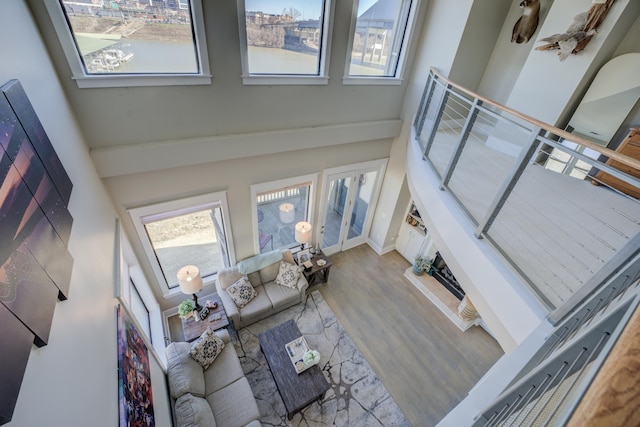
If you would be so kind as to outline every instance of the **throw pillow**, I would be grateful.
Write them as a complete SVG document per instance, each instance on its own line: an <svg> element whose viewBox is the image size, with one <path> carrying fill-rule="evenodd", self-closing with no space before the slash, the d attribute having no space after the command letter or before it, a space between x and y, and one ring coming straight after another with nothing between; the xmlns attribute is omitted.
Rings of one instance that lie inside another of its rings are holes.
<svg viewBox="0 0 640 427"><path fill-rule="evenodd" d="M294 289L298 288L297 287L297 282L300 274L300 270L299 266L283 261L281 261L279 271L275 281L279 285Z"/></svg>
<svg viewBox="0 0 640 427"><path fill-rule="evenodd" d="M206 370L214 361L224 348L225 344L215 333L211 328L207 328L205 331L191 347L189 354Z"/></svg>
<svg viewBox="0 0 640 427"><path fill-rule="evenodd" d="M227 292L231 297L238 308L242 308L249 302L257 295L255 290L251 284L245 276L238 280L233 284L227 288Z"/></svg>

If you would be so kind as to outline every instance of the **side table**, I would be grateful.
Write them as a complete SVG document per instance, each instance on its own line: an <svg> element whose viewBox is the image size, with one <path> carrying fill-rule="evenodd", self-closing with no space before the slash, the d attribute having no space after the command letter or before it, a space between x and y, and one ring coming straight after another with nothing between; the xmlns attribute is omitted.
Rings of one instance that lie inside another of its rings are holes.
<svg viewBox="0 0 640 427"><path fill-rule="evenodd" d="M326 282L328 281L330 270L332 263L330 259L321 251L314 255L311 259L313 266L309 269L302 271L305 277L310 286L315 283ZM318 260L324 260L325 264L322 266L318 265Z"/></svg>
<svg viewBox="0 0 640 427"><path fill-rule="evenodd" d="M229 322L222 304L220 297L216 294L210 299L218 303L217 308L213 309L210 308L208 316L204 319L196 322L193 316L186 319L181 319L184 337L185 341L189 342L194 340L201 336L204 331L209 327L214 330L222 329L228 326Z"/></svg>

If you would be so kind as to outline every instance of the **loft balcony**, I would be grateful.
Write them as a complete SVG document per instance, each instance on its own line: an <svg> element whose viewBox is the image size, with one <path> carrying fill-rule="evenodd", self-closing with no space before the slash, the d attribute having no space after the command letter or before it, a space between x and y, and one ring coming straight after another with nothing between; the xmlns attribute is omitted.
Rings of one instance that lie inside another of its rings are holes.
<svg viewBox="0 0 640 427"><path fill-rule="evenodd" d="M640 179L610 165L612 160L632 171L640 171L640 162L575 135L536 120L469 91L431 70L413 126L407 157L407 177L412 196L437 247L494 335L507 351L523 340L544 318L559 319L577 305L606 279L625 265L638 250L640 236Z"/></svg>

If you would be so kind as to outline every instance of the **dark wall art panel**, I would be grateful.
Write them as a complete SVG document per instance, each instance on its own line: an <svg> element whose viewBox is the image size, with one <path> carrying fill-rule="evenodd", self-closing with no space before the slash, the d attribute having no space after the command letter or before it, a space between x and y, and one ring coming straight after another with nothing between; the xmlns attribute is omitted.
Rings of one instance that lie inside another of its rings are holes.
<svg viewBox="0 0 640 427"><path fill-rule="evenodd" d="M67 248L73 222L68 206L73 186L21 85L17 80L12 80L1 87L0 106L0 361L0 383L3 387L0 402L0 425L11 420L33 344L44 347L48 342L54 313L57 301L68 299L73 263L73 258Z"/></svg>

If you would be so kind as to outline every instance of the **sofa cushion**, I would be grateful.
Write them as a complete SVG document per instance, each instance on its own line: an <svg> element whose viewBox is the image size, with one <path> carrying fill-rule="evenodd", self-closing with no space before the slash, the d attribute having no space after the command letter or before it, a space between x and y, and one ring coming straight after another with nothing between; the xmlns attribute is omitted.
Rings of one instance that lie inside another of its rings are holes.
<svg viewBox="0 0 640 427"><path fill-rule="evenodd" d="M191 344L184 342L175 342L166 347L165 352L167 360L167 374L172 397L176 399L185 394L189 393L201 397L205 395L205 383L202 366L191 357L189 353Z"/></svg>
<svg viewBox="0 0 640 427"><path fill-rule="evenodd" d="M275 279L275 283L279 285L287 287L292 289L296 289L298 280L300 273L300 268L296 265L284 261L280 261L279 271Z"/></svg>
<svg viewBox="0 0 640 427"><path fill-rule="evenodd" d="M205 395L208 395L225 387L243 377L244 373L235 349L232 345L227 345L218 356L215 362L204 371L205 387Z"/></svg>
<svg viewBox="0 0 640 427"><path fill-rule="evenodd" d="M293 289L288 287L281 286L273 282L271 282L264 285L265 292L268 296L273 307L276 308L289 306L301 302L301 295L297 287Z"/></svg>
<svg viewBox="0 0 640 427"><path fill-rule="evenodd" d="M242 308L249 302L256 297L256 293L254 288L251 284L246 278L247 277L242 277L226 289L229 295L230 295L237 307Z"/></svg>
<svg viewBox="0 0 640 427"><path fill-rule="evenodd" d="M236 267L227 268L222 270L218 272L218 281L222 289L226 289L237 281L241 278L246 276L238 271Z"/></svg>
<svg viewBox="0 0 640 427"><path fill-rule="evenodd" d="M211 328L207 328L203 333L193 344L190 349L189 353L193 359L194 359L201 365L203 369L207 369L215 360L225 346L223 340L218 337Z"/></svg>
<svg viewBox="0 0 640 427"><path fill-rule="evenodd" d="M272 310L273 306L271 301L265 292L264 286L260 286L255 289L257 296L248 304L244 307L239 309L239 313L243 324L247 324L248 321L258 318L264 318L266 313L268 313Z"/></svg>
<svg viewBox="0 0 640 427"><path fill-rule="evenodd" d="M265 267L259 271L260 278L262 284L267 283L273 281L277 276L280 268L281 260L275 263Z"/></svg>
<svg viewBox="0 0 640 427"><path fill-rule="evenodd" d="M194 396L188 393L178 398L175 404L175 409L176 427L216 427L216 422L213 413L209 404L204 398Z"/></svg>
<svg viewBox="0 0 640 427"><path fill-rule="evenodd" d="M244 426L254 420L259 419L260 415L258 407L247 379L244 377L222 389L206 397L206 399L211 407L218 424L227 427L235 427Z"/></svg>

